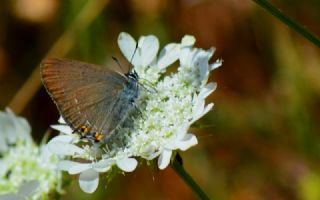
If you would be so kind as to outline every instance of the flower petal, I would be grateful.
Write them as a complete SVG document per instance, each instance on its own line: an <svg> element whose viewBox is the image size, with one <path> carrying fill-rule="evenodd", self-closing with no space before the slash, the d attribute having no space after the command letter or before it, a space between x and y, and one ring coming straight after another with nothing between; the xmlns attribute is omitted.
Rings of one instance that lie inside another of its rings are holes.
<svg viewBox="0 0 320 200"><path fill-rule="evenodd" d="M195 66L199 69L200 73L200 81L206 82L208 78L209 72L209 60L212 55L213 55L214 49L212 48L206 51L205 51L201 49L197 49L197 50L193 56L192 64L190 65Z"/></svg>
<svg viewBox="0 0 320 200"><path fill-rule="evenodd" d="M20 186L18 190L18 194L25 197L28 197L34 193L37 189L39 187L40 183L38 180L30 180L32 181L28 181L24 183Z"/></svg>
<svg viewBox="0 0 320 200"><path fill-rule="evenodd" d="M58 120L59 124L66 124L66 123L62 116L60 116Z"/></svg>
<svg viewBox="0 0 320 200"><path fill-rule="evenodd" d="M61 142L70 143L74 141L75 139L76 138L72 137L72 135L59 135L54 137L47 143L56 142Z"/></svg>
<svg viewBox="0 0 320 200"><path fill-rule="evenodd" d="M80 163L72 161L67 160L63 160L59 162L57 166L58 169L64 171L68 171L69 174L77 174L86 170L90 169L91 167L91 163Z"/></svg>
<svg viewBox="0 0 320 200"><path fill-rule="evenodd" d="M52 159L53 154L49 149L48 145L43 145L38 149L40 149L40 153L39 158L40 158L45 162L50 162L50 159Z"/></svg>
<svg viewBox="0 0 320 200"><path fill-rule="evenodd" d="M99 162L93 163L93 166L92 166L94 170L101 173L101 172L105 172L109 170L111 167L113 163L111 161L107 160L103 159L105 160L100 160Z"/></svg>
<svg viewBox="0 0 320 200"><path fill-rule="evenodd" d="M195 101L193 107L193 119L199 119L202 115L204 108L205 104L205 100L201 98L198 97L200 96L196 96L195 100L194 98Z"/></svg>
<svg viewBox="0 0 320 200"><path fill-rule="evenodd" d="M31 143L32 139L30 134L31 130L30 126L27 121L23 118L22 117L18 117L8 108L7 107L5 112L0 112L0 117L1 137L0 148L0 152L6 151L8 147L8 144L14 144L18 141L26 141L27 143Z"/></svg>
<svg viewBox="0 0 320 200"><path fill-rule="evenodd" d="M73 161L67 160L61 160L57 165L58 170L67 171L72 167L77 164L79 163Z"/></svg>
<svg viewBox="0 0 320 200"><path fill-rule="evenodd" d="M118 160L117 159L117 163L116 161L118 167L122 170L126 172L130 172L134 171L134 170L137 166L138 163L136 159L132 158L124 158L126 159Z"/></svg>
<svg viewBox="0 0 320 200"><path fill-rule="evenodd" d="M172 43L167 45L161 50L158 60L157 65L160 69L163 69L175 62L179 57L180 51L180 45L175 43Z"/></svg>
<svg viewBox="0 0 320 200"><path fill-rule="evenodd" d="M59 155L71 155L71 156L76 154L80 155L84 153L85 151L85 150L75 145L63 142L55 141L57 142L52 142L48 143L48 147L50 151L54 154Z"/></svg>
<svg viewBox="0 0 320 200"><path fill-rule="evenodd" d="M73 134L73 131L70 126L64 124L60 124L58 125L51 125L50 127L53 129L58 130L58 131L63 133L66 134L70 135Z"/></svg>
<svg viewBox="0 0 320 200"><path fill-rule="evenodd" d="M201 112L200 111L196 113L193 115L193 120L192 118L191 124L202 117L206 114L213 108L214 104L215 103L210 103L204 107ZM204 106L204 104L202 105Z"/></svg>
<svg viewBox="0 0 320 200"><path fill-rule="evenodd" d="M195 135L188 133L190 134L186 134L182 141L177 142L177 146L180 150L184 151L191 147L192 146L197 145L195 144L199 144L198 143L197 139Z"/></svg>
<svg viewBox="0 0 320 200"><path fill-rule="evenodd" d="M134 52L136 48L136 42L133 37L129 34L124 32L122 32L119 34L118 41L118 45L121 51L128 61L131 61L134 66L135 66L139 63L137 63L140 59L139 55L137 54L132 58ZM132 61L130 60L133 59Z"/></svg>
<svg viewBox="0 0 320 200"><path fill-rule="evenodd" d="M9 194L1 194L0 196L0 200L25 200L26 198L20 196L20 195L12 193L7 193Z"/></svg>
<svg viewBox="0 0 320 200"><path fill-rule="evenodd" d="M70 167L68 171L69 174L76 174L80 173L84 171L92 168L92 164L90 163L76 163L76 164Z"/></svg>
<svg viewBox="0 0 320 200"><path fill-rule="evenodd" d="M213 64L209 65L209 70L211 71L221 66L223 61L222 59L218 59L220 60L216 60Z"/></svg>
<svg viewBox="0 0 320 200"><path fill-rule="evenodd" d="M212 82L206 85L206 86L202 88L198 96L200 97L198 98L202 98L204 99L208 96L217 88L217 84L214 82Z"/></svg>
<svg viewBox="0 0 320 200"><path fill-rule="evenodd" d="M207 113L213 108L214 104L215 103L210 103L204 107L206 108L204 109L201 117Z"/></svg>
<svg viewBox="0 0 320 200"><path fill-rule="evenodd" d="M28 140L32 140L30 135L31 131L31 128L29 124L26 119L25 119L21 117L16 116L13 111L9 108L6 108L5 111L7 112L7 116L11 119L9 120L12 121L14 127L17 133L19 133L20 137L22 137ZM16 138L13 139L16 140Z"/></svg>
<svg viewBox="0 0 320 200"><path fill-rule="evenodd" d="M189 48L182 48L180 51L179 59L180 61L180 65L185 66L191 65L191 63L193 56L194 52Z"/></svg>
<svg viewBox="0 0 320 200"><path fill-rule="evenodd" d="M7 146L6 140L2 139L0 141L0 151L1 153L6 151L8 148L8 144ZM0 125L1 127L1 123Z"/></svg>
<svg viewBox="0 0 320 200"><path fill-rule="evenodd" d="M149 66L152 61L156 58L157 53L159 49L159 43L158 39L154 36L152 35L148 35L150 36L145 36L140 38L138 44L138 45L140 52L139 51L141 58L141 65L144 66Z"/></svg>
<svg viewBox="0 0 320 200"><path fill-rule="evenodd" d="M6 163L2 160L0 160L0 177L2 177L7 173L8 169L7 163Z"/></svg>
<svg viewBox="0 0 320 200"><path fill-rule="evenodd" d="M172 150L166 149L164 149L160 155L158 159L158 166L160 170L161 168L161 170L166 168L169 165L172 153Z"/></svg>
<svg viewBox="0 0 320 200"><path fill-rule="evenodd" d="M80 174L79 179L79 183L80 187L84 192L88 193L92 193L97 189L99 182L99 173L98 173L92 169L88 169Z"/></svg>
<svg viewBox="0 0 320 200"><path fill-rule="evenodd" d="M148 160L151 160L159 156L161 152L159 152L157 146L156 148L156 144L153 144L156 142L151 142L150 144L146 145L142 154L140 155L144 158Z"/></svg>
<svg viewBox="0 0 320 200"><path fill-rule="evenodd" d="M196 40L194 36L189 35L185 35L182 39L181 43L182 47L192 47L194 44Z"/></svg>

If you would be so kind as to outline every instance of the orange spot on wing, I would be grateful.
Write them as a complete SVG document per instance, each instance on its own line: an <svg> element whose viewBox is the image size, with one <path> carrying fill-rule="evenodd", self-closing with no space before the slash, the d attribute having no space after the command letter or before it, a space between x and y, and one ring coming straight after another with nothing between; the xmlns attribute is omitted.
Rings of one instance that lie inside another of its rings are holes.
<svg viewBox="0 0 320 200"><path fill-rule="evenodd" d="M87 134L89 131L88 127L86 125L82 125L81 127L80 125L79 131L82 133Z"/></svg>
<svg viewBox="0 0 320 200"><path fill-rule="evenodd" d="M96 132L94 136L97 141L101 141L103 139L104 135L98 132Z"/></svg>

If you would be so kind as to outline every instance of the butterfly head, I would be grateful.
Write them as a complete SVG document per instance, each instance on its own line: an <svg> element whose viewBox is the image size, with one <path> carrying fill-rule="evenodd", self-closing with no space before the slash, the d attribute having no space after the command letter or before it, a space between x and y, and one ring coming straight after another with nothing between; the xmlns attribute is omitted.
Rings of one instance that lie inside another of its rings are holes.
<svg viewBox="0 0 320 200"><path fill-rule="evenodd" d="M139 80L139 76L137 72L133 69L134 70L131 70L127 73L125 75L127 78L133 80L137 82Z"/></svg>

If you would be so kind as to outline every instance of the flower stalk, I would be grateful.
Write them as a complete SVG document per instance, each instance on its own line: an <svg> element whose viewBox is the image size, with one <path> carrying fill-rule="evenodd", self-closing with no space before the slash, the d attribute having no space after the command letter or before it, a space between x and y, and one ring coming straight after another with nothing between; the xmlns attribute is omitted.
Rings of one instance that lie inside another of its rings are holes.
<svg viewBox="0 0 320 200"><path fill-rule="evenodd" d="M202 189L193 179L185 170L182 163L182 159L180 155L177 153L170 165L171 167L182 179L197 196L202 200L209 200L210 198L208 196Z"/></svg>
<svg viewBox="0 0 320 200"><path fill-rule="evenodd" d="M320 47L320 40L318 36L317 36L309 30L294 20L284 14L278 9L266 0L252 0L272 15L285 24L301 35L312 43L319 47Z"/></svg>

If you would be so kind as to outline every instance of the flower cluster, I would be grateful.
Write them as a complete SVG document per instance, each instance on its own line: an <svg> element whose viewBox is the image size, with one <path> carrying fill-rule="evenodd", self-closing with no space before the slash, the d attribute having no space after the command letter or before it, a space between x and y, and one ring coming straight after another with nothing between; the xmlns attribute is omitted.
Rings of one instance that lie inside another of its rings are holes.
<svg viewBox="0 0 320 200"><path fill-rule="evenodd" d="M128 33L120 33L118 40L119 47L126 58L132 62L134 69L138 74L142 85L146 88L150 87L143 95L140 112L141 117L136 117L129 126L124 126L118 130L104 143L86 143L79 139L78 135L72 134L73 130L60 119L60 124L51 126L63 133L49 141L49 148L54 154L68 156L69 159L63 160L58 164L58 168L66 171L70 174L79 174L79 184L83 191L91 193L96 190L99 180L99 173L108 172L114 165L126 173L134 170L139 162L135 158L150 160L157 158L159 168L164 169L168 166L173 152L177 150L186 150L198 143L196 136L188 131L190 125L207 113L213 107L213 103L205 104L206 97L216 89L216 83L207 83L210 71L221 65L221 59L209 65L209 60L214 53L214 49L205 50L193 47L196 38L189 36L185 36L180 43L171 43L165 46L158 55L159 45L158 39L152 35L142 37L136 42ZM177 72L167 73L168 66L177 66ZM136 48L136 52L133 57Z"/></svg>
<svg viewBox="0 0 320 200"><path fill-rule="evenodd" d="M20 117L15 116L11 110L7 109L6 112L0 112L1 141L0 146L0 199L38 199L47 196L51 192L55 191L60 182L60 173L57 169L58 158L48 150L47 146L45 145L39 147L34 144L30 135L31 129L26 120Z"/></svg>

